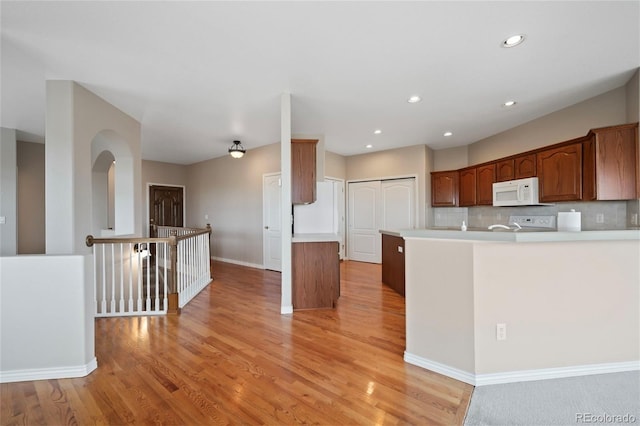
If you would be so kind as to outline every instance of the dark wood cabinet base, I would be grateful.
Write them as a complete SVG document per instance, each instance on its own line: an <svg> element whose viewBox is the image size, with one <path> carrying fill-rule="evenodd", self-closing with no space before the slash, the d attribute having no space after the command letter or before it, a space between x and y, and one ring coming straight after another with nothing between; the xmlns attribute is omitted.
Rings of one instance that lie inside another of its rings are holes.
<svg viewBox="0 0 640 426"><path fill-rule="evenodd" d="M404 245L404 239L400 237L384 234L382 236L382 282L403 296L405 295L405 268Z"/></svg>
<svg viewBox="0 0 640 426"><path fill-rule="evenodd" d="M301 242L292 244L292 301L294 310L306 309L329 308L334 308L340 294L340 280L339 247L338 242Z"/></svg>

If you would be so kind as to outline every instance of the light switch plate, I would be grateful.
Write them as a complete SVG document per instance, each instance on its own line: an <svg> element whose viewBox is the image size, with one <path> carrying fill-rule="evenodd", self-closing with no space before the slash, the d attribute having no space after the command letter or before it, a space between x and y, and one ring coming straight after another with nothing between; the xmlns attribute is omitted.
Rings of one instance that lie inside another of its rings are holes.
<svg viewBox="0 0 640 426"><path fill-rule="evenodd" d="M6 222L6 217L4 216L0 216L0 224L5 224Z"/></svg>
<svg viewBox="0 0 640 426"><path fill-rule="evenodd" d="M403 248L402 246L398 246L397 248L399 253L403 253Z"/></svg>

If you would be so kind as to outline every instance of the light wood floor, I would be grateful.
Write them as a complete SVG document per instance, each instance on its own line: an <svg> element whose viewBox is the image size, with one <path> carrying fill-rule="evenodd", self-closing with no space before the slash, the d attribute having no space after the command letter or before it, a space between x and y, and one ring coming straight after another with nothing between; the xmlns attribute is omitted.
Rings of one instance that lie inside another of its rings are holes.
<svg viewBox="0 0 640 426"><path fill-rule="evenodd" d="M161 317L107 318L96 320L96 352L99 368L86 378L0 384L2 425L167 424L203 425L218 424L281 424L310 423L331 425L416 424L462 424L472 390L472 386L405 363L403 357L405 342L404 299L380 282L380 265L351 262L342 263L342 295L335 310L297 311L292 315L280 315L280 273L214 262L214 281L184 309L180 316Z"/></svg>

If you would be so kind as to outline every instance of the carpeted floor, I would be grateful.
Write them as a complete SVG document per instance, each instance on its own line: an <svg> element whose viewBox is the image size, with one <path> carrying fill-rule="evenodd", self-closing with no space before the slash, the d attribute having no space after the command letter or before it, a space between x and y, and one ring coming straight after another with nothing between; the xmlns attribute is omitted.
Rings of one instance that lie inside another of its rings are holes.
<svg viewBox="0 0 640 426"><path fill-rule="evenodd" d="M489 425L503 425L507 426L524 425L571 425L590 424L625 425L632 424L640 425L640 372L625 372L577 377L476 387L473 393L464 426Z"/></svg>

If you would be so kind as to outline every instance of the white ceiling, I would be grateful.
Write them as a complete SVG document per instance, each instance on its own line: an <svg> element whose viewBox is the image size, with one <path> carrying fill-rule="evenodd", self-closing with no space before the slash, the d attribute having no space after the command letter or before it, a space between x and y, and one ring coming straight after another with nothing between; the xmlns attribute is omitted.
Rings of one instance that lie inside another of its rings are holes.
<svg viewBox="0 0 640 426"><path fill-rule="evenodd" d="M74 80L141 122L143 159L188 164L224 155L234 139L240 139L247 150L280 140L280 94L292 93L293 134L324 134L326 149L346 156L366 152L365 145L371 143L374 151L424 143L435 149L465 145L625 84L640 65L640 1L498 2L267 2L1 2L1 126L17 129L22 140L43 141L45 124L45 79ZM501 48L501 41L514 33L525 33L527 41L514 49ZM416 93L424 99L419 104L407 104L407 98ZM500 105L511 98L519 103L511 109ZM453 137L444 138L444 131L453 131Z"/></svg>

